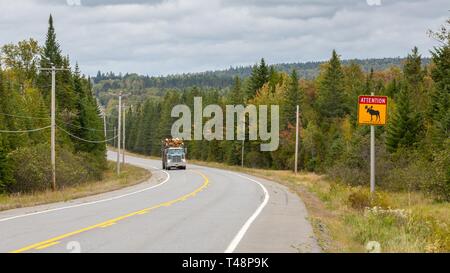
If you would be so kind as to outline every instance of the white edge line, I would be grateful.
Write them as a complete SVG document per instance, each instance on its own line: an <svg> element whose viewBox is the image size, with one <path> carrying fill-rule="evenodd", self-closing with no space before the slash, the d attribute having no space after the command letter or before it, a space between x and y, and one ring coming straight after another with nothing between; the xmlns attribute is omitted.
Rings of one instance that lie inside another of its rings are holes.
<svg viewBox="0 0 450 273"><path fill-rule="evenodd" d="M83 203L75 205L68 206L51 209L36 212L18 215L10 217L0 219L0 222L3 222L15 219L42 214L69 209L85 206L101 203L111 201L132 195L133 195L147 191L158 187L161 186L170 180L170 174L164 170L160 170L160 171L164 172L167 176L165 180L162 182L156 185L136 191L129 193L121 195L95 201ZM148 166L156 170L159 170L157 167Z"/></svg>
<svg viewBox="0 0 450 273"><path fill-rule="evenodd" d="M263 201L253 214L248 219L235 236L224 252L225 253L233 253L236 248L245 235L248 230L253 222L259 215L262 211L268 202L270 197L268 192L266 188L259 182L246 176L240 175L236 173L232 172L231 173L238 176L249 180L258 184L262 189L264 193L264 199Z"/></svg>

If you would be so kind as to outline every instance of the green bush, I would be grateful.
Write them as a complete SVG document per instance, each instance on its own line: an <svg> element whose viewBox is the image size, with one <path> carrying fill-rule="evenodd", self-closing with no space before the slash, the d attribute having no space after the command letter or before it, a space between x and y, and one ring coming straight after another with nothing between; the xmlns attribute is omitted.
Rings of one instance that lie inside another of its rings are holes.
<svg viewBox="0 0 450 273"><path fill-rule="evenodd" d="M364 214L349 214L345 216L345 222L352 227L354 231L353 235L355 239L365 246L369 241L375 241L381 244L381 252L448 252L450 245L450 235L448 227L443 223L431 218L423 216L419 214L413 214L408 211L399 209L382 209L374 206L374 208L365 210Z"/></svg>
<svg viewBox="0 0 450 273"><path fill-rule="evenodd" d="M385 147L381 145L376 146L376 186L385 190L398 191L421 191L433 196L437 201L450 201L450 140L447 140L444 144L442 149L434 151L424 147L415 150L400 147L395 153L387 153ZM344 151L343 154L337 157L333 165L327 169L327 174L333 179L337 181L341 181L353 186L369 186L369 147L367 141L357 140Z"/></svg>
<svg viewBox="0 0 450 273"><path fill-rule="evenodd" d="M355 209L359 210L363 210L366 208L376 207L387 208L389 207L389 203L387 196L379 192L372 194L367 189L357 188L350 193L348 197L348 202L349 206Z"/></svg>
<svg viewBox="0 0 450 273"><path fill-rule="evenodd" d="M450 143L443 149L432 153L430 158L423 157L421 151L409 152L403 150L394 155L394 160L397 162L389 172L385 180L385 187L387 188L399 190L408 190L412 191L419 190L435 197L436 200L441 201L450 201ZM397 160L395 157L402 157L404 160Z"/></svg>
<svg viewBox="0 0 450 273"><path fill-rule="evenodd" d="M6 151L2 146L1 139L0 142L0 193L4 193L8 186L15 182L12 174L13 173L11 161Z"/></svg>
<svg viewBox="0 0 450 273"><path fill-rule="evenodd" d="M10 157L14 165L14 170L13 175L16 182L8 187L8 192L33 192L51 189L51 173L50 148L48 144L39 144L34 146L19 148L11 153ZM104 163L94 157L87 154L76 155L65 148L58 147L56 154L56 171L57 187L62 188L78 184L94 178L97 179L101 178L101 174L104 167Z"/></svg>

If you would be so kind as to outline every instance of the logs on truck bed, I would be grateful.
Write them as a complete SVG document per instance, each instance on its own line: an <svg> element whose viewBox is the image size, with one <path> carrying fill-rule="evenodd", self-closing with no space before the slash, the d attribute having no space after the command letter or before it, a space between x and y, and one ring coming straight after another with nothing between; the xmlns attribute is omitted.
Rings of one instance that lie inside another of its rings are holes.
<svg viewBox="0 0 450 273"><path fill-rule="evenodd" d="M163 142L164 147L182 147L184 144L182 139L175 138L173 139L165 139Z"/></svg>

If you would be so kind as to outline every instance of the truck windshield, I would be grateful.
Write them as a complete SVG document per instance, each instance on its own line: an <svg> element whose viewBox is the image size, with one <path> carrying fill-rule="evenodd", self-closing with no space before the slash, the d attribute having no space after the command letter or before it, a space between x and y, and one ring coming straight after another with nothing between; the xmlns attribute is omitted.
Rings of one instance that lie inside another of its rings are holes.
<svg viewBox="0 0 450 273"><path fill-rule="evenodd" d="M182 156L184 154L184 150L182 149L169 149L168 151L168 155L172 155L171 156L177 155Z"/></svg>

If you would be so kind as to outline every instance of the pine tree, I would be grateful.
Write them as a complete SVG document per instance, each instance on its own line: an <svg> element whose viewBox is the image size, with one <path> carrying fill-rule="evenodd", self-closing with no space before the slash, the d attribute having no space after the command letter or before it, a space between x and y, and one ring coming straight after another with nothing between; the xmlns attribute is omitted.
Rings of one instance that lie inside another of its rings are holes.
<svg viewBox="0 0 450 273"><path fill-rule="evenodd" d="M317 106L318 110L324 118L342 117L349 112L346 105L344 86L344 76L339 57L334 49L331 58L328 64L323 73L322 78L319 84L319 90L317 100Z"/></svg>
<svg viewBox="0 0 450 273"><path fill-rule="evenodd" d="M435 49L431 52L434 65L435 65L432 70L432 78L435 83L435 87L431 95L431 99L428 114L432 118L432 122L435 132L436 141L442 143L444 139L450 137L450 62L450 31L443 27L440 35L440 39L443 44L441 47ZM450 18L447 23L450 25Z"/></svg>
<svg viewBox="0 0 450 273"><path fill-rule="evenodd" d="M293 69L290 76L289 83L288 87L285 93L285 97L283 99L283 124L280 126L284 127L290 124L295 126L296 122L296 109L297 105L301 106L303 100L301 90L300 92L297 70Z"/></svg>
<svg viewBox="0 0 450 273"><path fill-rule="evenodd" d="M76 103L79 98L76 94L74 90L73 76L70 70L70 61L68 56L63 57L61 67L67 70L57 72L56 78L57 82L56 87L56 97L58 106L61 110L65 110L72 114L76 114L77 109L76 108Z"/></svg>
<svg viewBox="0 0 450 273"><path fill-rule="evenodd" d="M387 128L386 145L390 152L394 152L400 147L410 147L415 145L419 139L420 127L421 124L419 113L415 112L411 104L412 97L410 92L408 88L403 88L398 96L397 101L396 109L394 114Z"/></svg>
<svg viewBox="0 0 450 273"><path fill-rule="evenodd" d="M365 93L364 86L366 78L365 74L362 69L360 65L352 61L349 66L343 68L344 74L344 89L346 94L345 96L347 100L346 102L347 108L350 112L350 116L352 124L356 124L357 116L357 112L356 101L359 95L363 95Z"/></svg>
<svg viewBox="0 0 450 273"><path fill-rule="evenodd" d="M422 70L421 63L421 56L418 52L418 48L414 46L411 53L407 56L403 69L405 79L408 85L412 87L413 92L419 92L419 90L420 86L423 81L423 78L424 74Z"/></svg>
<svg viewBox="0 0 450 273"><path fill-rule="evenodd" d="M62 62L62 59L60 46L56 38L56 34L55 29L53 23L53 19L52 15L49 16L48 25L49 23L45 44L43 50L43 57L41 61L41 66L44 67L48 67L51 63L56 66L61 66Z"/></svg>
<svg viewBox="0 0 450 273"><path fill-rule="evenodd" d="M394 99L396 99L401 89L401 88L400 84L398 80L394 78L393 80L389 82L386 88L386 90L385 94L391 98Z"/></svg>
<svg viewBox="0 0 450 273"><path fill-rule="evenodd" d="M45 44L42 50L40 64L41 68L49 68L53 65L56 67L61 67L63 59L61 53L60 46L56 38L55 28L54 28L52 15L50 15L48 22L48 27ZM37 79L38 86L47 102L47 104L50 104L50 92L49 92L51 84L51 74L47 72L39 74L38 81ZM57 91L57 96L65 95ZM61 78L58 72L57 79Z"/></svg>
<svg viewBox="0 0 450 273"><path fill-rule="evenodd" d="M228 99L227 102L232 105L242 104L243 102L241 82L240 78L237 76L236 75L234 82L234 84L232 88Z"/></svg>
<svg viewBox="0 0 450 273"><path fill-rule="evenodd" d="M251 99L255 96L257 92L263 85L269 81L269 69L266 64L264 58L262 58L260 64L253 67L251 75L249 79L248 87L247 89L246 100Z"/></svg>
<svg viewBox="0 0 450 273"><path fill-rule="evenodd" d="M410 93L415 99L411 105L415 111L424 112L426 108L427 103L428 95L423 92L424 71L422 70L421 63L421 56L418 52L418 48L414 47L411 53L407 57L403 69L404 79L404 83L406 88L410 89Z"/></svg>
<svg viewBox="0 0 450 273"><path fill-rule="evenodd" d="M258 81L259 87L258 89L262 87L269 79L269 69L265 62L264 58L262 58L258 69Z"/></svg>

